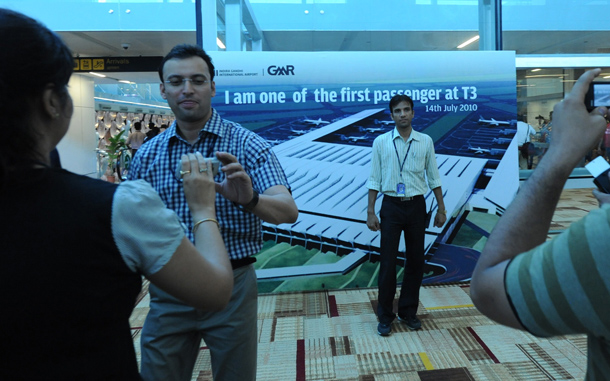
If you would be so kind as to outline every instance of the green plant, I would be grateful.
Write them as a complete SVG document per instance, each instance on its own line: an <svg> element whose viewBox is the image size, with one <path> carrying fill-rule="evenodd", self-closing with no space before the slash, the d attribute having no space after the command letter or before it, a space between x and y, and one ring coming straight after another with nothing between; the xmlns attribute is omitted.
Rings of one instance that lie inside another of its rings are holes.
<svg viewBox="0 0 610 381"><path fill-rule="evenodd" d="M125 129L118 134L109 138L108 140L110 143L106 147L106 151L108 155L108 164L107 173L113 174L117 166L117 162L121 155L121 150L128 148L123 137Z"/></svg>

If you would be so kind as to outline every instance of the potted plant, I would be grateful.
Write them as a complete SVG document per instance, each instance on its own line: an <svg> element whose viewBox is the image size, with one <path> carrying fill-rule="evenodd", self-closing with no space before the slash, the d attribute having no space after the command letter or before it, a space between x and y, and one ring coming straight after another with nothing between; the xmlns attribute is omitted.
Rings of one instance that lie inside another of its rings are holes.
<svg viewBox="0 0 610 381"><path fill-rule="evenodd" d="M106 148L106 151L108 155L108 162L107 169L105 174L107 181L115 183L116 179L116 170L118 161L120 158L123 150L127 148L125 141L125 139L121 136L125 133L125 129L118 134L109 138L108 139L109 143Z"/></svg>

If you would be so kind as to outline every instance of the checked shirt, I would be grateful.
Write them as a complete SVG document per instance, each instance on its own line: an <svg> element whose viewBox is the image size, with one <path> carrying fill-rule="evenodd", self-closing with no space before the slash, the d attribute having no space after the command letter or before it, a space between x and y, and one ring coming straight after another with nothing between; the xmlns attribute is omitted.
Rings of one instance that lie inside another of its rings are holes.
<svg viewBox="0 0 610 381"><path fill-rule="evenodd" d="M144 179L156 190L167 207L175 211L184 225L186 234L190 240L195 241L192 232L193 221L185 198L182 182L175 176L182 154L200 152L205 157L213 157L216 151L232 153L251 178L254 190L260 193L273 186L282 185L290 189L284 172L270 145L261 137L236 123L221 118L213 108L212 116L200 132L198 141L191 145L176 133L176 121L165 131L143 145L137 152L132 162L128 176L129 180ZM242 210L217 193L216 200L216 211L223 239L231 260L241 259L258 253L262 246L262 221L254 214ZM226 176L220 170L214 179L217 183L222 182Z"/></svg>

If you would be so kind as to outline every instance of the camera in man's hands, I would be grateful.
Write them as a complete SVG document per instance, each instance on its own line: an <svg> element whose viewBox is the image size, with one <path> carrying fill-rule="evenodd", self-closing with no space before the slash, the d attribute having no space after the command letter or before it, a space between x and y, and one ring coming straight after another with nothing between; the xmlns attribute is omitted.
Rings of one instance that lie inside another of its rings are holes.
<svg viewBox="0 0 610 381"><path fill-rule="evenodd" d="M220 161L215 157L211 157L213 158L207 158L204 160L210 160L212 168L211 167L212 171L213 177L214 177L218 174L220 166ZM182 163L180 162L179 161L176 170L176 177L179 181L182 177L181 173L182 169Z"/></svg>
<svg viewBox="0 0 610 381"><path fill-rule="evenodd" d="M218 174L220 165L220 161L215 157L211 157L213 158L209 158L211 162L212 166L213 175L214 177ZM206 160L208 160L207 158Z"/></svg>
<svg viewBox="0 0 610 381"><path fill-rule="evenodd" d="M610 108L610 82L592 82L589 87L588 91L585 97L585 103L586 109L590 111L598 107L604 106Z"/></svg>
<svg viewBox="0 0 610 381"><path fill-rule="evenodd" d="M593 182L597 186L599 190L605 193L610 193L610 180L608 174L610 171L610 164L601 156L599 156L593 160L584 167L591 173L594 178Z"/></svg>

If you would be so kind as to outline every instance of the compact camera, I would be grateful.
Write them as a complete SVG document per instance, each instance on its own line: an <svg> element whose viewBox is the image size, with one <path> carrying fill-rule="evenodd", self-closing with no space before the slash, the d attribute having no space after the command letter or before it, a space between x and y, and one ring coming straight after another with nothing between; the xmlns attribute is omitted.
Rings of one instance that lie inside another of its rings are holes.
<svg viewBox="0 0 610 381"><path fill-rule="evenodd" d="M608 178L608 174L610 171L610 165L601 155L593 160L585 166L588 171L593 175L594 179L594 184L598 187L601 192L610 193L610 179Z"/></svg>
<svg viewBox="0 0 610 381"><path fill-rule="evenodd" d="M213 158L207 158L204 160L210 160L212 165L212 169L213 177L214 177L218 174L220 166L220 161L215 157L211 157ZM182 171L182 165L179 161L176 170L176 178L179 179L181 178L180 172Z"/></svg>
<svg viewBox="0 0 610 381"><path fill-rule="evenodd" d="M592 82L589 87L588 91L585 97L585 103L586 109L590 111L597 107L604 106L610 108L610 82Z"/></svg>

